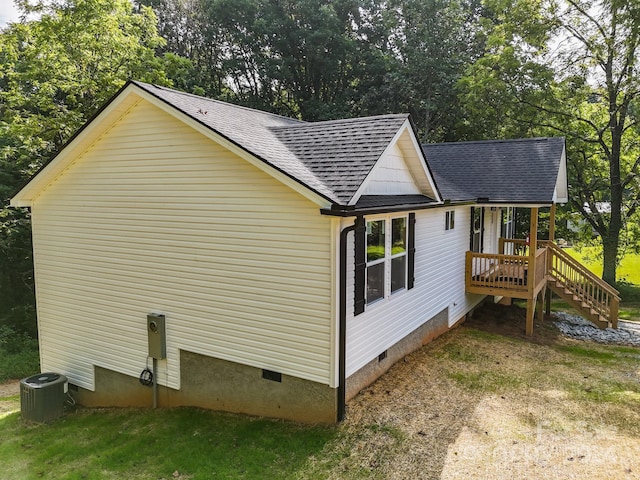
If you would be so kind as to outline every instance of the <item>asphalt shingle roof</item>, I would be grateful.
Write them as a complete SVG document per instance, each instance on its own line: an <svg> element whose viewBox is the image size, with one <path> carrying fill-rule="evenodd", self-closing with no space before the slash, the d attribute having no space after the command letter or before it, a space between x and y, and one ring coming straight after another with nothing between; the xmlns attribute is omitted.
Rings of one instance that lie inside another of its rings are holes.
<svg viewBox="0 0 640 480"><path fill-rule="evenodd" d="M268 164L336 204L347 205L400 128L408 118L407 114L370 117L309 123L173 90L139 82L131 82L139 87L206 126Z"/></svg>
<svg viewBox="0 0 640 480"><path fill-rule="evenodd" d="M558 176L561 158L566 139L559 137L543 138L427 144L422 146L440 191L445 200L458 201L474 201L482 198L494 203L551 203Z"/></svg>
<svg viewBox="0 0 640 480"><path fill-rule="evenodd" d="M322 182L330 187L338 199L344 204L348 203L408 117L406 114L402 114L298 124L294 126L276 127L272 129L278 139Z"/></svg>

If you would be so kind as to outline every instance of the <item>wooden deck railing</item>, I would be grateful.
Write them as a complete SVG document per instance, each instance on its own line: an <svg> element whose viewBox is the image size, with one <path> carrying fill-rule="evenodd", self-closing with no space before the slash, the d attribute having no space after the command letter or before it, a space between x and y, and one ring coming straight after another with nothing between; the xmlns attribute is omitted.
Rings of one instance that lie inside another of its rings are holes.
<svg viewBox="0 0 640 480"><path fill-rule="evenodd" d="M500 237L499 240L499 253L504 254L528 256L528 242L523 239L509 239Z"/></svg>
<svg viewBox="0 0 640 480"><path fill-rule="evenodd" d="M528 290L527 283L528 257L517 255L491 254L471 252L469 250L466 254L466 288L469 293L486 293L487 289L494 290L496 295L503 294L507 291L517 298L525 298Z"/></svg>
<svg viewBox="0 0 640 480"><path fill-rule="evenodd" d="M620 300L619 292L598 277L552 242L539 239L535 256L529 256L529 243L525 240L499 238L499 253L491 254L470 252L466 252L466 292L526 299L530 301L537 298L539 292L548 286L575 307L583 311L586 317L601 328L605 328L609 325L617 329L619 304Z"/></svg>
<svg viewBox="0 0 640 480"><path fill-rule="evenodd" d="M537 294L541 289L546 287L547 275L548 275L547 266L547 248L542 247L537 249L535 257L535 274L534 281L533 292Z"/></svg>
<svg viewBox="0 0 640 480"><path fill-rule="evenodd" d="M619 304L620 300L619 292L588 270L576 260L565 252L552 242L540 242L544 244L549 253L547 268L552 279L561 282L563 286L579 297L580 301L597 312L608 320L615 329L617 325Z"/></svg>

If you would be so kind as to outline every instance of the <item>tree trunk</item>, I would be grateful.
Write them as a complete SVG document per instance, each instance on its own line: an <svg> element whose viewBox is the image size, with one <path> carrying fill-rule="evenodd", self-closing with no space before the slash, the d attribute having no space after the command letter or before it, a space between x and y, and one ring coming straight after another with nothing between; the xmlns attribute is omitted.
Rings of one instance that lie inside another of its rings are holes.
<svg viewBox="0 0 640 480"><path fill-rule="evenodd" d="M617 260L619 237L619 230L610 229L608 233L607 238L603 238L603 272L602 279L611 285L615 285L616 281Z"/></svg>

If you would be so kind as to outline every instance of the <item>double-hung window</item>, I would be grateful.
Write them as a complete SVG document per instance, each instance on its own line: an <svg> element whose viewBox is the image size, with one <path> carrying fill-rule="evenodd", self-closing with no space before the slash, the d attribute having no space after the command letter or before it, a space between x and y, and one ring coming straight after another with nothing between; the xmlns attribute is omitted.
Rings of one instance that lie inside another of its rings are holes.
<svg viewBox="0 0 640 480"><path fill-rule="evenodd" d="M455 211L453 210L449 210L451 211L446 211L445 216L445 230L452 230L454 229L455 221Z"/></svg>
<svg viewBox="0 0 640 480"><path fill-rule="evenodd" d="M389 217L382 219L367 221L366 226L366 303L368 304L387 297L407 287L407 216L393 218Z"/></svg>

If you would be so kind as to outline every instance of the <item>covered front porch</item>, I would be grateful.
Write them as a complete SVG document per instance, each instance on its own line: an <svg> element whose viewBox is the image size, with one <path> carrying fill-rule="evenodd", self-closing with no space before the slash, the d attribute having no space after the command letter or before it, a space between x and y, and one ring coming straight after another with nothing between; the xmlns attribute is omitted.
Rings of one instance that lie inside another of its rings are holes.
<svg viewBox="0 0 640 480"><path fill-rule="evenodd" d="M471 293L523 299L527 299L526 334L533 335L534 317L537 309L539 321L544 317L543 305L547 299L546 311L550 314L550 299L552 290L579 311L589 320L600 328L617 327L619 294L615 289L599 278L557 246L554 241L555 204L551 204L550 212L549 240L538 240L538 227L539 207L531 207L528 240L499 238L498 253L481 253L470 251L466 252L465 287L467 293Z"/></svg>

